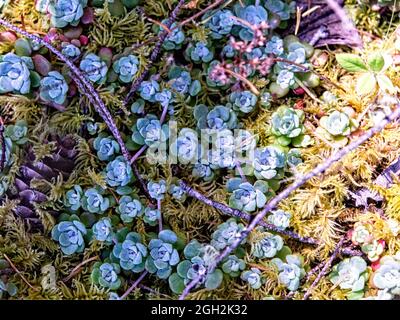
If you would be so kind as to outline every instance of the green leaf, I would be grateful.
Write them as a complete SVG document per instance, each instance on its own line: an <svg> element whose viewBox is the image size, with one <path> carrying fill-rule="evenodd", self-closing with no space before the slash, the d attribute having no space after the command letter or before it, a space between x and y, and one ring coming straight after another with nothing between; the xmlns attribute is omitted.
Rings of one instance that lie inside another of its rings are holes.
<svg viewBox="0 0 400 320"><path fill-rule="evenodd" d="M353 54L341 53L343 54L336 54L336 59L341 66L348 71L353 72L364 72L368 71L368 70L362 59L358 56Z"/></svg>
<svg viewBox="0 0 400 320"><path fill-rule="evenodd" d="M379 86L382 91L386 91L392 94L393 94L397 91L396 90L393 84L389 78L385 75L384 74L380 74L376 76L377 80Z"/></svg>
<svg viewBox="0 0 400 320"><path fill-rule="evenodd" d="M184 250L184 255L187 259L191 259L196 256L199 255L202 247L200 243L198 241L194 240L193 240L187 244Z"/></svg>
<svg viewBox="0 0 400 320"><path fill-rule="evenodd" d="M223 274L221 270L217 269L212 273L208 275L205 283L205 287L209 290L213 290L219 287L223 279Z"/></svg>
<svg viewBox="0 0 400 320"><path fill-rule="evenodd" d="M276 257L282 259L280 260L285 260L287 255L288 255L292 254L291 249L287 246L283 246L283 248L277 253Z"/></svg>
<svg viewBox="0 0 400 320"><path fill-rule="evenodd" d="M8 283L7 286L7 291L10 296L15 296L17 294L18 290L15 284L11 283Z"/></svg>
<svg viewBox="0 0 400 320"><path fill-rule="evenodd" d="M376 85L376 81L375 77L373 73L367 73L360 75L357 80L356 89L357 94L361 96L369 94L375 91Z"/></svg>
<svg viewBox="0 0 400 320"><path fill-rule="evenodd" d="M359 300L364 297L364 293L361 289L361 291L354 292L350 292L346 294L348 300Z"/></svg>
<svg viewBox="0 0 400 320"><path fill-rule="evenodd" d="M380 53L374 53L369 56L367 61L369 67L372 71L377 72L381 71L385 64L385 61L382 54Z"/></svg>
<svg viewBox="0 0 400 320"><path fill-rule="evenodd" d="M174 293L178 294L182 293L185 287L184 282L184 281L177 273L173 273L169 278L168 280L170 288Z"/></svg>

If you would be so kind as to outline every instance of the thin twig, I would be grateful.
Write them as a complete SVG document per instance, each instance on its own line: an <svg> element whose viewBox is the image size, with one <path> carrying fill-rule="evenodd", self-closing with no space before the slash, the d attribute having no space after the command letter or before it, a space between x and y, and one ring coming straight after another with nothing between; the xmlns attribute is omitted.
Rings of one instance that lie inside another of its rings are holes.
<svg viewBox="0 0 400 320"><path fill-rule="evenodd" d="M301 80L296 77L295 76L295 81L308 95L308 96L316 102L320 104L324 104L323 103L320 99L319 100L316 96Z"/></svg>
<svg viewBox="0 0 400 320"><path fill-rule="evenodd" d="M160 54L161 48L168 35L168 31L164 30L159 36L159 40L156 44L151 54L147 65L145 69L137 79L133 82L129 91L124 101L124 105L126 106L132 98L134 94L137 90L148 74L150 69ZM180 0L176 7L172 12L171 15L164 25L169 29L175 21L177 16L180 11L186 0Z"/></svg>
<svg viewBox="0 0 400 320"><path fill-rule="evenodd" d="M103 102L98 93L90 82L74 64L71 60L66 57L49 43L45 41L40 37L33 35L2 19L0 19L0 24L32 40L36 41L48 49L62 61L67 65L74 75L73 79L76 83L78 87L88 98L107 125L120 146L122 153L129 162L130 156L112 116Z"/></svg>
<svg viewBox="0 0 400 320"><path fill-rule="evenodd" d="M334 86L338 89L344 92L346 92L346 90L341 86L328 78L309 68L303 65L284 58L276 57L272 59L274 60L272 61L279 62L289 64L297 67L301 69L302 69L303 72L311 72L317 76L322 80L327 82Z"/></svg>
<svg viewBox="0 0 400 320"><path fill-rule="evenodd" d="M188 185L182 180L179 181L180 185L186 193L190 196L195 198L200 201L221 211L225 214L235 217L240 218L247 221L251 221L252 217L251 215L240 210L232 208L221 203L216 201L212 200L194 189ZM318 245L319 241L315 239L307 237L303 237L296 233L295 232L276 227L275 225L269 224L264 221L260 221L259 224L268 230L282 234L299 241L300 242L313 245Z"/></svg>
<svg viewBox="0 0 400 320"><path fill-rule="evenodd" d="M166 298L171 299L171 297L165 294L159 292L147 286L140 284L139 283L138 287L151 293L158 296L162 296Z"/></svg>
<svg viewBox="0 0 400 320"><path fill-rule="evenodd" d="M69 275L62 280L63 282L67 282L75 276L81 271L83 266L88 263L92 261L100 259L99 258L99 256L95 256L85 260L79 264L73 269Z"/></svg>
<svg viewBox="0 0 400 320"><path fill-rule="evenodd" d="M161 203L161 199L158 199L157 202L157 208L160 214L159 219L159 231L160 233L163 229L163 221L161 209L162 208Z"/></svg>
<svg viewBox="0 0 400 320"><path fill-rule="evenodd" d="M312 284L308 289L305 294L303 298L303 300L307 300L311 294L313 290L322 278L327 272L330 267L340 252L340 250L344 242L345 238L343 236L337 245L333 253L320 272Z"/></svg>
<svg viewBox="0 0 400 320"><path fill-rule="evenodd" d="M148 271L144 271L139 277L132 285L120 298L120 300L124 300L139 284L144 278L148 273Z"/></svg>
<svg viewBox="0 0 400 320"><path fill-rule="evenodd" d="M144 145L131 157L130 162L131 165L146 151L148 146L146 145Z"/></svg>
<svg viewBox="0 0 400 320"><path fill-rule="evenodd" d="M181 22L177 25L172 28L169 29L170 32L172 32L176 29L185 25L191 22L207 12L225 1L226 0L218 0L212 4L197 13L192 16ZM158 40L160 36L154 36L141 43L133 45L132 44L131 50L135 50L141 47L149 44Z"/></svg>
<svg viewBox="0 0 400 320"><path fill-rule="evenodd" d="M50 44L45 41L41 38L31 34L0 18L0 24L32 40L35 40L47 48L57 56L62 61L68 66L75 76L73 79L82 93L85 94L91 103L102 118L117 141L120 146L123 156L129 164L131 157L119 131L110 113L99 95L90 82L85 77L80 70L76 67L72 61L67 58L60 52ZM143 185L146 185L141 177L139 172L136 166L132 164L134 174L142 186L143 189L146 196L151 200L146 187L143 188Z"/></svg>
<svg viewBox="0 0 400 320"><path fill-rule="evenodd" d="M24 276L16 267L9 257L5 254L3 254L4 257L10 265L11 267L21 278L31 289L35 291L39 291L39 289L32 286Z"/></svg>
<svg viewBox="0 0 400 320"><path fill-rule="evenodd" d="M312 178L319 175L329 169L332 165L357 148L377 133L382 131L386 125L395 120L400 116L400 105L397 105L397 107L379 123L365 132L361 137L341 149L305 175L299 177L293 184L289 186L269 201L265 207L258 213L247 227L243 229L241 233L231 245L226 248L219 254L208 268L207 272L209 273L213 272L218 264L233 251L234 251L256 226L261 222L265 215L276 207L280 201L287 198L291 193L303 185ZM188 288L194 288L201 279L200 277L197 277L188 284ZM184 299L190 291L185 289L183 294L179 298Z"/></svg>
<svg viewBox="0 0 400 320"><path fill-rule="evenodd" d="M139 184L141 190L152 204L156 203L155 202L153 198L150 195L148 191L146 182L140 174L140 173L137 166L136 167L136 163L131 163L132 168L135 176L138 180Z"/></svg>
<svg viewBox="0 0 400 320"><path fill-rule="evenodd" d="M241 163L239 161L235 161L235 165L236 169L238 172L243 182L247 182L247 180L246 175L245 175L241 166Z"/></svg>
<svg viewBox="0 0 400 320"><path fill-rule="evenodd" d="M6 146L5 142L4 133L5 129L4 124L2 117L0 117L0 139L1 149L0 168L0 173L4 170L6 159Z"/></svg>
<svg viewBox="0 0 400 320"><path fill-rule="evenodd" d="M224 71L232 76L246 84L253 93L258 96L260 95L260 91L258 90L254 84L245 77L234 71L227 68L224 68Z"/></svg>
<svg viewBox="0 0 400 320"><path fill-rule="evenodd" d="M205 14L207 12L223 3L223 2L227 0L218 0L216 1L197 13L183 21L179 24L180 27L189 23L201 16Z"/></svg>

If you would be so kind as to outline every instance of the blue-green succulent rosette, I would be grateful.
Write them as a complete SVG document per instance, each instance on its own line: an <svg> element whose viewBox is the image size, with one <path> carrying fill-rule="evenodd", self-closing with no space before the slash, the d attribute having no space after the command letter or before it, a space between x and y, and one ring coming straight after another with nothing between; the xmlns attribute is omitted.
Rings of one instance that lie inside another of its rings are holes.
<svg viewBox="0 0 400 320"><path fill-rule="evenodd" d="M291 144L296 147L305 147L312 143L310 136L304 134L305 132L305 128L303 124L305 117L304 112L298 109L294 109L286 106L280 106L273 114L271 120L271 130L272 134L276 137L279 144L283 146L287 146Z"/></svg>
<svg viewBox="0 0 400 320"><path fill-rule="evenodd" d="M108 69L107 64L103 61L102 61L100 57L92 53L88 53L81 61L80 64L80 68L84 73L87 78L92 82L96 84L101 84L105 82Z"/></svg>
<svg viewBox="0 0 400 320"><path fill-rule="evenodd" d="M19 120L13 125L8 125L5 130L5 136L9 138L14 144L21 145L25 144L28 140L27 133L28 135L28 126L26 121L24 120Z"/></svg>
<svg viewBox="0 0 400 320"><path fill-rule="evenodd" d="M168 192L172 197L178 201L182 202L185 201L187 194L186 196L186 192L179 184L179 182L176 183L178 184L171 184L168 190Z"/></svg>
<svg viewBox="0 0 400 320"><path fill-rule="evenodd" d="M281 23L279 25L281 28L287 25L286 24L281 22L285 22L290 19L292 15L296 12L296 3L295 1L273 0L269 0L264 2L264 5L266 9L275 15L277 15L280 19Z"/></svg>
<svg viewBox="0 0 400 320"><path fill-rule="evenodd" d="M212 11L205 14L204 16L205 20L207 17L208 19L206 26L211 32L211 37L214 39L221 39L227 36L231 33L232 29L236 22L233 17L232 11L228 9L224 9L222 10Z"/></svg>
<svg viewBox="0 0 400 320"><path fill-rule="evenodd" d="M283 240L281 236L272 234L268 232L263 232L261 237L260 235L260 239L252 243L251 250L251 254L255 257L260 259L271 258L275 257L282 248L283 248L284 244Z"/></svg>
<svg viewBox="0 0 400 320"><path fill-rule="evenodd" d="M119 289L122 283L121 278L119 275L121 269L119 265L115 263L111 263L107 262L104 263L100 262L96 262L93 267L91 275L91 279L93 283L102 287L107 288L111 290L115 290Z"/></svg>
<svg viewBox="0 0 400 320"><path fill-rule="evenodd" d="M119 80L124 83L129 83L133 80L135 75L137 74L139 65L139 61L137 57L134 55L127 55L129 56L122 57L117 60L113 63L113 68L114 72L118 75Z"/></svg>
<svg viewBox="0 0 400 320"><path fill-rule="evenodd" d="M229 204L231 207L251 213L258 209L262 208L265 205L268 197L273 194L269 192L269 187L267 182L259 180L254 183L254 185L248 182L243 182L241 178L231 178L227 183L227 191L232 193L229 199Z"/></svg>
<svg viewBox="0 0 400 320"><path fill-rule="evenodd" d="M267 217L268 222L274 225L279 228L284 229L288 228L290 224L291 214L283 210L277 209L279 210L272 211L268 218Z"/></svg>
<svg viewBox="0 0 400 320"><path fill-rule="evenodd" d="M181 27L175 22L174 21L169 28L171 31L167 36L163 44L163 48L168 51L181 49L183 43L185 39L185 35ZM164 29L161 25L159 28L159 34L166 31ZM168 19L164 19L161 23L165 25L168 23Z"/></svg>
<svg viewBox="0 0 400 320"><path fill-rule="evenodd" d="M208 63L212 60L214 56L213 51L208 45L207 43L202 42L198 42L194 45L190 44L189 45L185 51L185 56L187 60L192 61L198 64L201 63Z"/></svg>
<svg viewBox="0 0 400 320"><path fill-rule="evenodd" d="M143 221L147 224L151 226L156 226L161 216L161 214L160 210L147 207L144 212L144 214Z"/></svg>
<svg viewBox="0 0 400 320"><path fill-rule="evenodd" d="M201 84L199 80L193 80L190 73L187 69L181 67L175 66L169 70L168 75L168 85L171 90L174 94L184 95L188 94L192 97L198 95L201 90Z"/></svg>
<svg viewBox="0 0 400 320"><path fill-rule="evenodd" d="M18 56L13 53L8 53L0 57L0 94L9 93L14 93L24 95L29 93L31 88L31 75L34 69L33 61L30 57Z"/></svg>
<svg viewBox="0 0 400 320"><path fill-rule="evenodd" d="M387 255L381 258L377 269L371 277L371 282L374 288L376 288L385 293L392 299L396 296L400 295L400 252L398 252L394 255Z"/></svg>
<svg viewBox="0 0 400 320"><path fill-rule="evenodd" d="M112 259L118 261L118 262L122 269L136 273L142 272L145 268L145 263L148 253L147 247L142 243L141 237L138 233L130 232L122 243L117 243L114 247L112 253Z"/></svg>
<svg viewBox="0 0 400 320"><path fill-rule="evenodd" d="M111 244L113 240L114 236L113 228L112 223L110 218L106 217L107 218L103 218L98 221L92 226L92 230L93 236L97 241L104 242L108 244Z"/></svg>
<svg viewBox="0 0 400 320"><path fill-rule="evenodd" d="M220 105L215 106L211 111L207 106L203 105L196 105L194 109L194 117L197 121L197 129L214 129L218 130L227 129L233 129L237 128L238 123L236 114L233 110L228 107Z"/></svg>
<svg viewBox="0 0 400 320"><path fill-rule="evenodd" d="M285 287L291 291L295 291L299 288L301 279L305 276L305 271L303 267L304 262L302 256L290 254L286 256L284 260L277 258L271 259L271 263L275 265L279 271L278 278L279 282L285 286Z"/></svg>
<svg viewBox="0 0 400 320"><path fill-rule="evenodd" d="M262 22L268 22L268 11L262 6L257 6L253 5L243 6L239 4L235 4L234 9L235 15L239 18L247 22L253 26L258 26ZM241 39L245 41L251 41L253 38L253 32L250 28L243 24L239 22L236 23L240 26L238 34Z"/></svg>
<svg viewBox="0 0 400 320"><path fill-rule="evenodd" d="M212 235L211 245L218 250L224 250L228 246L232 244L236 240L238 235L241 233L245 226L241 223L237 223L234 218L230 218L225 222L219 225ZM244 244L246 240L244 239L241 244Z"/></svg>
<svg viewBox="0 0 400 320"><path fill-rule="evenodd" d="M85 191L81 203L83 209L91 213L104 214L115 202L113 197L106 195L105 190L100 187L96 187L94 188L90 188Z"/></svg>
<svg viewBox="0 0 400 320"><path fill-rule="evenodd" d="M178 240L178 239L175 233L169 230L163 230L158 234L158 238L151 240L148 246L150 253L146 260L145 267L147 271L151 273L156 274L158 278L163 279L167 279L172 272L172 268L178 264L180 260L178 252L174 247Z"/></svg>
<svg viewBox="0 0 400 320"><path fill-rule="evenodd" d="M256 149L254 154L254 158L252 162L252 166L254 170L254 176L258 179L263 180L267 180L271 188L276 192L276 186L274 182L282 178L284 174L284 170L286 163L286 154L282 147L271 145L266 147Z"/></svg>
<svg viewBox="0 0 400 320"><path fill-rule="evenodd" d="M120 214L121 220L125 223L129 223L133 221L134 219L143 215L144 209L142 204L137 197L125 195L120 198L118 208L116 209L119 214Z"/></svg>
<svg viewBox="0 0 400 320"><path fill-rule="evenodd" d="M251 92L249 91L235 91L230 94L229 99L230 103L232 106L233 110L242 114L247 114L251 112L255 109L257 102L257 96Z"/></svg>
<svg viewBox="0 0 400 320"><path fill-rule="evenodd" d="M163 108L170 106L170 105L173 100L173 94L170 90L166 89L164 89L160 92L156 93L155 98L156 101L160 103Z"/></svg>
<svg viewBox="0 0 400 320"><path fill-rule="evenodd" d="M198 162L199 146L199 140L198 133L194 130L190 128L182 128L179 132L177 139L171 142L170 150L171 156L175 156L179 163L186 164L190 163L194 164Z"/></svg>
<svg viewBox="0 0 400 320"><path fill-rule="evenodd" d="M156 94L160 92L160 86L158 82L154 80L150 80L148 81L143 81L140 85L138 89L141 98L147 101L152 102L156 102Z"/></svg>
<svg viewBox="0 0 400 320"><path fill-rule="evenodd" d="M230 255L226 258L225 258L221 266L222 271L226 274L227 274L231 277L238 277L241 273L246 267L246 264L244 260L239 258L235 255Z"/></svg>
<svg viewBox="0 0 400 320"><path fill-rule="evenodd" d="M67 191L64 197L64 201L63 202L66 207L70 210L74 212L78 211L81 206L81 200L83 196L83 191L80 185L74 185L73 188Z"/></svg>
<svg viewBox="0 0 400 320"><path fill-rule="evenodd" d="M148 114L143 118L139 118L136 123L131 129L133 133L131 137L134 143L138 146L146 145L150 147L153 146L157 147L161 143L167 141L169 137L169 129L167 124L161 124L157 116L152 114Z"/></svg>
<svg viewBox="0 0 400 320"><path fill-rule="evenodd" d="M149 181L147 185L148 190L149 194L152 198L156 200L160 200L164 199L165 195L166 191L167 193L167 188L166 181L164 180L159 180L158 182L154 181Z"/></svg>
<svg viewBox="0 0 400 320"><path fill-rule="evenodd" d="M65 43L62 43L62 54L69 58L74 59L78 58L81 54L81 50L76 46L67 42L63 42Z"/></svg>
<svg viewBox="0 0 400 320"><path fill-rule="evenodd" d="M200 276L200 280L197 286L198 287L204 283L206 290L213 290L217 288L221 285L223 278L223 274L220 269L216 269L211 273L207 274L207 268L208 266L206 262L202 257L204 246L196 240L193 240L187 244L184 250L184 256L186 260L181 261L177 266L177 272L172 274L168 279L171 290L175 293L180 294L189 283L194 279L196 279Z"/></svg>
<svg viewBox="0 0 400 320"><path fill-rule="evenodd" d="M260 288L261 288L262 284L263 284L264 280L262 276L261 271L257 268L250 268L252 269L242 272L241 277L242 280L248 283L251 288L256 290Z"/></svg>
<svg viewBox="0 0 400 320"><path fill-rule="evenodd" d="M43 101L60 105L64 104L66 100L69 87L64 77L59 72L55 71L50 71L47 76L43 78L40 82L40 97Z"/></svg>
<svg viewBox="0 0 400 320"><path fill-rule="evenodd" d="M366 282L368 278L367 264L363 258L355 256L343 260L332 268L332 272L330 273L328 278L334 285L338 285L340 289L345 290L348 299L353 300L357 300L363 297L364 293L364 289Z"/></svg>
<svg viewBox="0 0 400 320"><path fill-rule="evenodd" d="M52 26L57 28L61 28L65 27L69 25L76 26L79 24L80 20L84 13L84 9L87 5L88 0L48 0L47 10L50 15L50 19ZM44 7L43 4L40 8Z"/></svg>
<svg viewBox="0 0 400 320"><path fill-rule="evenodd" d="M67 255L71 255L75 253L80 253L84 251L85 245L84 237L87 233L86 227L80 222L76 220L71 221L63 221L53 227L51 235L53 240L58 241L62 252Z"/></svg>
<svg viewBox="0 0 400 320"><path fill-rule="evenodd" d="M98 137L94 139L93 144L94 149L97 151L97 155L100 160L103 161L110 161L114 159L118 154L119 156L120 148L120 147L118 143L112 136L108 136L108 135L104 133L100 133Z"/></svg>
<svg viewBox="0 0 400 320"><path fill-rule="evenodd" d="M131 193L133 189L128 185L134 181L133 171L129 163L125 160L123 156L119 156L107 164L105 171L105 175L107 184L112 187L116 187L117 194L125 195Z"/></svg>

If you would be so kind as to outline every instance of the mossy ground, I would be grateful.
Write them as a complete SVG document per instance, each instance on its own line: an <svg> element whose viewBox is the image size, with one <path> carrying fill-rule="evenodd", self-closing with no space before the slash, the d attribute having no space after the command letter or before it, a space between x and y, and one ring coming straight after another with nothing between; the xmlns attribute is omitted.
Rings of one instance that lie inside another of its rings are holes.
<svg viewBox="0 0 400 320"><path fill-rule="evenodd" d="M84 185L105 185L104 178L98 173L102 166L87 141L79 135L82 122L97 118L93 109L84 96L76 96L63 113L42 106L36 101L24 96L0 96L0 113L10 121L25 119L29 126L29 141L38 160L53 153L54 145L41 143L49 133L69 134L75 136L78 153L75 170L66 182L61 176L50 184L34 180L34 187L48 194L48 201L35 208L44 226L44 233L30 233L28 225L12 214L16 201L6 200L0 208L0 255L7 255L13 262L21 274L12 271L6 275L18 288L18 299L108 299L107 290L96 287L90 281L91 266L99 257L101 244L93 242L82 255L66 256L61 253L57 244L49 238L49 232L57 221L47 212L49 208L62 211L62 198L65 192L75 184ZM291 227L301 235L320 239L323 245L315 248L287 239L292 251L304 255L306 264L314 266L327 259L338 240L349 227L359 221L375 222L374 236L387 242L387 254L394 254L400 247L400 240L385 229L380 211L371 207L367 210L347 206L348 192L364 187L377 190L385 199L382 209L389 218L400 220L400 180L389 189L376 188L373 181L381 171L400 156L400 132L397 123L389 126L320 176L312 179L280 204L280 208L292 213ZM272 112L281 104L290 104L301 102L306 114L307 132L313 136L315 144L302 150L303 163L297 167L297 174L306 173L332 154L336 150L320 137L315 135L312 129L318 126L317 118L328 109L313 98L305 96L285 98L274 103L273 108L254 113L244 121L246 128L258 132L261 145L267 145L271 140L269 121ZM121 18L111 17L107 10L98 9L96 13L96 21L89 31L90 46L88 50L94 51L103 46L113 47L118 51L143 42L153 37L152 24L134 10ZM207 242L216 226L226 219L220 212L196 200L189 200L183 205L167 197L163 203L165 223L174 231L188 240L192 239ZM276 272L266 263L253 261L248 255L246 262L251 266L259 268L268 280L260 290L254 290L237 280L225 281L222 287L213 291L199 290L190 294L189 299L262 299L270 295L279 300L288 293L278 281ZM351 50L345 47L323 48L328 57L328 62L316 71L346 90L341 90L326 82L316 89L316 97L326 89L339 96L338 109L349 105L361 116L375 100L373 95L360 98L354 91L354 75L348 74L335 63L334 53ZM388 23L388 16L382 17L368 7L358 7L356 1L348 0L348 5L364 40L363 53L393 46L393 33L399 21L396 14ZM44 35L49 23L47 18L34 10L32 0L19 0L11 4L5 11L6 18L20 26L23 15L24 28L28 31ZM122 108L122 102L126 94L126 89L109 90L99 87L100 96L113 114L120 113L115 118L117 126L127 128L133 126L128 117L130 111ZM199 182L189 177L187 181L195 188L214 200L224 202L229 198L224 186L226 177L209 183ZM142 158L137 164L145 179L163 178L169 181L174 177L171 166L151 166ZM311 294L311 299L344 299L344 293L323 277ZM131 298L172 298L164 282L152 277L142 283L160 291L160 295L137 288ZM176 1L148 0L144 6L144 11L161 20L170 12ZM194 127L191 107L183 102L176 107L174 116L180 127ZM152 44L131 50L139 56L143 72L152 48ZM198 98L198 104L212 101L219 92L203 91ZM191 29L193 38L205 38L203 26L198 24ZM168 65L161 59L152 67L162 74L168 72ZM400 85L397 75L400 70L398 65L391 69L390 78L395 85ZM353 134L354 138L372 125L365 116L358 131ZM292 297L301 299L303 291L307 290L316 276L311 276L310 280ZM76 266L90 258L95 259L80 268L70 280L65 281ZM208 1L191 1L191 7L187 11L187 16ZM22 160L23 154L18 162L14 163L9 174L14 179ZM138 223L134 229L140 233L146 232L143 223ZM9 46L4 42L0 47L0 54L10 51ZM190 172L183 166L182 171L188 176ZM87 113L82 111L81 105L86 105ZM263 88L263 83L256 83L257 87ZM160 114L160 109L150 110ZM375 294L373 289L366 296ZM54 279L55 287L50 284ZM54 271L55 279L50 275Z"/></svg>

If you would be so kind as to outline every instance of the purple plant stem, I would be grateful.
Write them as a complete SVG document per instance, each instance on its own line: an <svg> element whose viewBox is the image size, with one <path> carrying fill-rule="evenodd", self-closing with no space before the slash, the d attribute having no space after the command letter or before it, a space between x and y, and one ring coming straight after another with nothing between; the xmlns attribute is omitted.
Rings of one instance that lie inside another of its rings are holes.
<svg viewBox="0 0 400 320"><path fill-rule="evenodd" d="M145 152L148 146L146 145L144 145L131 157L130 162L131 165Z"/></svg>
<svg viewBox="0 0 400 320"><path fill-rule="evenodd" d="M148 191L146 182L140 174L140 173L135 163L131 163L131 164L134 174L138 180L139 182L140 188L147 198L152 204L154 204L154 200L150 195Z"/></svg>
<svg viewBox="0 0 400 320"><path fill-rule="evenodd" d="M333 253L320 272L314 281L308 289L305 294L303 298L303 300L307 300L311 294L313 290L322 278L327 272L330 267L340 252L340 250L343 245L345 238L346 237L342 237L340 241L338 243Z"/></svg>
<svg viewBox="0 0 400 320"><path fill-rule="evenodd" d="M0 18L0 24L32 40L36 41L47 48L69 67L75 77L71 77L76 83L78 87L88 98L105 122L120 146L124 158L128 161L130 160L130 156L112 116L97 92L93 86L71 60L66 57L58 50L38 36L31 34L8 22Z"/></svg>
<svg viewBox="0 0 400 320"><path fill-rule="evenodd" d="M47 48L57 56L62 61L66 63L75 76L73 79L82 93L85 94L96 110L105 122L120 146L123 155L126 161L132 165L134 174L139 182L142 190L148 199L152 202L152 199L147 190L146 184L141 176L139 171L136 165L130 161L131 157L115 123L110 113L97 92L91 84L74 64L74 63L67 58L60 52L50 44L42 39L25 31L2 19L0 19L0 24L30 39L35 40Z"/></svg>
<svg viewBox="0 0 400 320"><path fill-rule="evenodd" d="M186 184L183 180L180 180L180 185L185 191L189 195L204 203L217 209L228 215L246 220L247 221L251 221L252 217L251 215L240 210L232 208L221 203L216 201L214 201L202 194ZM282 234L306 244L318 245L319 243L316 239L305 237L303 237L292 231L286 230L279 228L272 224L269 224L263 221L260 221L259 224L264 227L268 230Z"/></svg>
<svg viewBox="0 0 400 320"><path fill-rule="evenodd" d="M386 125L398 118L400 115L400 105L397 105L395 109L378 124L368 130L360 137L338 151L322 163L306 174L298 178L293 184L289 186L269 201L262 211L259 212L247 227L243 229L240 236L228 247L221 252L210 266L207 271L209 273L213 272L218 264L233 251L237 248L240 244L261 221L265 216L265 215L276 207L280 201L287 198L291 193L304 184L312 178L324 172L339 160L358 147L377 133L382 131ZM188 284L188 287L193 288L200 281L200 277L197 277ZM180 297L180 300L184 299L190 291L185 290Z"/></svg>
<svg viewBox="0 0 400 320"><path fill-rule="evenodd" d="M145 69L137 79L133 82L131 87L124 101L124 104L127 105L132 98L134 94L137 90L148 74L150 69L160 54L161 48L164 42L168 35L168 31L166 30L160 34L159 39L154 48L152 52L148 63ZM168 20L164 25L169 28L175 21L183 5L185 4L186 0L180 0L172 12Z"/></svg>
<svg viewBox="0 0 400 320"><path fill-rule="evenodd" d="M304 279L305 281L303 282L307 282L313 274L317 273L325 264L325 261L324 261L320 263L311 269L306 275Z"/></svg>
<svg viewBox="0 0 400 320"><path fill-rule="evenodd" d="M120 300L124 300L140 283L148 273L148 271L144 271L139 277L132 285L120 298Z"/></svg>
<svg viewBox="0 0 400 320"><path fill-rule="evenodd" d="M6 148L4 134L4 125L2 121L0 123L0 138L1 150L0 167L0 172L2 172L4 170L6 158Z"/></svg>
<svg viewBox="0 0 400 320"><path fill-rule="evenodd" d="M246 176L243 171L241 167L241 165L239 161L236 161L235 164L237 170L243 182L247 182L247 180Z"/></svg>
<svg viewBox="0 0 400 320"><path fill-rule="evenodd" d="M159 292L147 286L140 284L139 283L138 287L149 292L159 296L163 296L170 299L171 297L165 294Z"/></svg>
<svg viewBox="0 0 400 320"><path fill-rule="evenodd" d="M160 214L159 221L159 231L160 233L163 229L163 221L161 209L161 199L158 199L157 202L157 208Z"/></svg>

